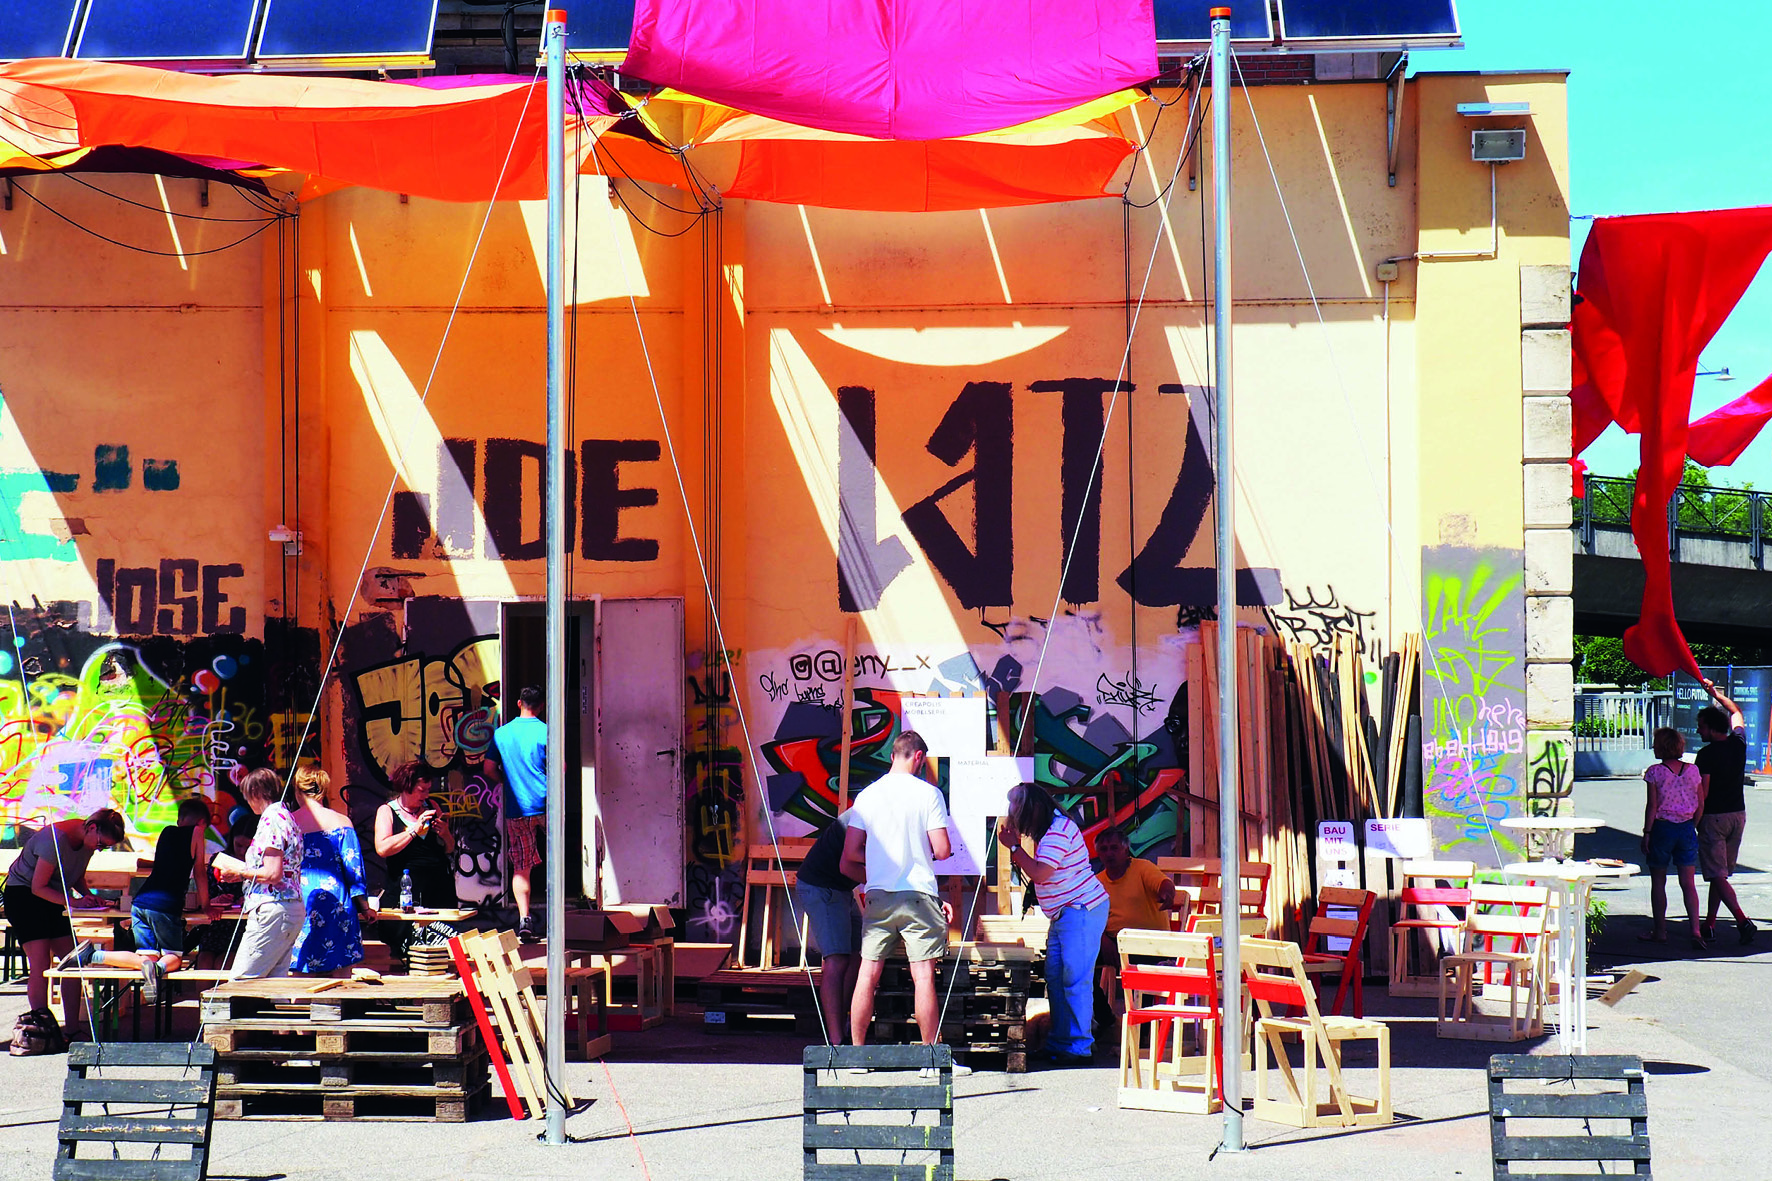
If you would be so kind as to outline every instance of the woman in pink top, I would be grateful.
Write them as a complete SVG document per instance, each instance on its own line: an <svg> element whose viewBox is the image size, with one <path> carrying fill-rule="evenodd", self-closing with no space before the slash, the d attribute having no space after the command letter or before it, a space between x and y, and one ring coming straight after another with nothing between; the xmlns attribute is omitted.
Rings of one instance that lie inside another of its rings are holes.
<svg viewBox="0 0 1772 1181"><path fill-rule="evenodd" d="M1672 728L1656 729L1652 747L1659 761L1646 770L1647 797L1642 848L1651 877L1652 933L1639 937L1642 941L1667 942L1667 913L1666 879L1670 865L1678 870L1691 928L1692 947L1699 950L1707 946L1701 935L1696 873L1698 846L1695 819L1703 810L1704 779L1696 766L1683 762L1684 744L1680 734Z"/></svg>

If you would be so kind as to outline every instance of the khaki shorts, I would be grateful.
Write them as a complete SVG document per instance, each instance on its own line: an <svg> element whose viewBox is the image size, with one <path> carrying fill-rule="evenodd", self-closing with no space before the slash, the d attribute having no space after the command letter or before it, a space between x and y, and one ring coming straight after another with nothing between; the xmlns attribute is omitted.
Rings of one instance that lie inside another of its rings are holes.
<svg viewBox="0 0 1772 1181"><path fill-rule="evenodd" d="M1701 873L1706 879L1719 880L1729 878L1736 864L1745 828L1745 812L1704 815L1699 819L1697 827L1699 842L1699 862Z"/></svg>
<svg viewBox="0 0 1772 1181"><path fill-rule="evenodd" d="M867 894L861 952L863 959L877 961L887 959L902 943L909 961L923 961L944 958L948 944L948 925L936 896L916 891L872 891Z"/></svg>

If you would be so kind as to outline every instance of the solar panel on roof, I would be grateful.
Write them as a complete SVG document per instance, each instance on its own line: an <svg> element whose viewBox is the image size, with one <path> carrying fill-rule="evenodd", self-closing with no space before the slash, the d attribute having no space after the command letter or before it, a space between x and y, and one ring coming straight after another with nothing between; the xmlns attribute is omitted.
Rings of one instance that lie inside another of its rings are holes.
<svg viewBox="0 0 1772 1181"><path fill-rule="evenodd" d="M1282 38L1287 41L1350 40L1398 41L1413 38L1458 38L1459 32L1454 0L1280 0Z"/></svg>
<svg viewBox="0 0 1772 1181"><path fill-rule="evenodd" d="M132 61L244 59L261 0L91 0L74 54L78 58Z"/></svg>
<svg viewBox="0 0 1772 1181"><path fill-rule="evenodd" d="M0 60L13 60L37 57L57 57L66 55L79 0L31 0L27 2L0 5Z"/></svg>
<svg viewBox="0 0 1772 1181"><path fill-rule="evenodd" d="M1210 8L1225 5L1225 0L1154 0L1156 35L1157 41L1209 42L1211 35ZM1271 42L1273 35L1272 24L1266 0L1242 0L1231 4L1231 37L1236 42Z"/></svg>
<svg viewBox="0 0 1772 1181"><path fill-rule="evenodd" d="M567 50L584 53L601 52L625 52L630 42L635 7L634 0L597 0L593 3L568 4Z"/></svg>
<svg viewBox="0 0 1772 1181"><path fill-rule="evenodd" d="M438 0L266 0L266 14L257 52L258 58L387 57L430 54Z"/></svg>

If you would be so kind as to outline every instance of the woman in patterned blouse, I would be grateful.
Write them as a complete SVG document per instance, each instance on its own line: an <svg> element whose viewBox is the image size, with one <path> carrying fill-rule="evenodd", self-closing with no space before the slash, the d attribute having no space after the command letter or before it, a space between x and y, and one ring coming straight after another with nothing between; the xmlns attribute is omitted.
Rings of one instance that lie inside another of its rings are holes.
<svg viewBox="0 0 1772 1181"><path fill-rule="evenodd" d="M246 773L238 786L249 807L258 814L259 822L243 868L224 863L221 875L247 884L243 902L245 928L233 964L234 978L241 979L289 975L291 954L304 923L305 907L301 885L301 867L304 855L304 839L289 811L281 801L284 787L275 770L259 769Z"/></svg>

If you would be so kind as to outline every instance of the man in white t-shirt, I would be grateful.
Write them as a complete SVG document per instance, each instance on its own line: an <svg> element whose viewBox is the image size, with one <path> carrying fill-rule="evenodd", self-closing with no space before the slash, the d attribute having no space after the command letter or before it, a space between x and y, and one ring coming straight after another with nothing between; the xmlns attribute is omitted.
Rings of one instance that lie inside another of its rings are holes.
<svg viewBox="0 0 1772 1181"><path fill-rule="evenodd" d="M934 863L952 855L947 808L938 788L920 776L927 759L927 743L913 731L905 731L894 741L892 770L859 793L855 798L841 863L843 874L865 882L866 902L860 969L851 1008L852 1044L863 1045L873 1016L875 994L886 959L902 940L913 979L915 1015L923 1044L935 1044L938 1031L934 966L946 955L951 907L940 901Z"/></svg>

